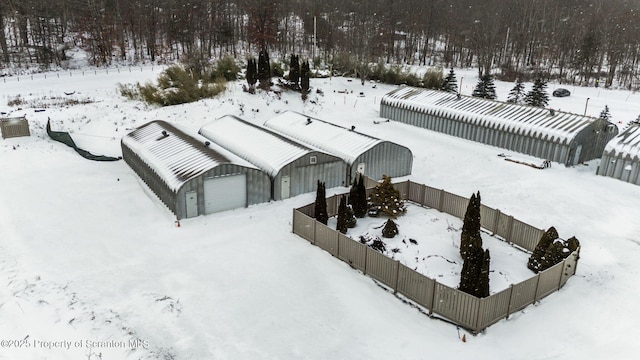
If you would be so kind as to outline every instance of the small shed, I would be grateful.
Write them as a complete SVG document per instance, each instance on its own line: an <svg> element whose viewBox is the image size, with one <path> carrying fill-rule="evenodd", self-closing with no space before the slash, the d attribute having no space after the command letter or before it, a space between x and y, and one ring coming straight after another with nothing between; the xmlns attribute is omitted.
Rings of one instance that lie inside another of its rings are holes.
<svg viewBox="0 0 640 360"><path fill-rule="evenodd" d="M123 137L121 144L124 160L174 214L178 219L187 218L238 208L270 201L270 180L267 174L224 150L212 145L205 139L189 135L167 122L156 120L139 127Z"/></svg>
<svg viewBox="0 0 640 360"><path fill-rule="evenodd" d="M3 139L9 138L18 137L30 136L30 132L28 120L24 116L22 117L4 118L0 119L0 130L2 134Z"/></svg>
<svg viewBox="0 0 640 360"><path fill-rule="evenodd" d="M292 111L286 111L266 121L264 125L304 143L321 149L329 153L337 155L348 164L346 183L350 184L357 172L377 180L382 179L383 175L394 177L410 175L412 171L413 154L408 148L392 142L386 141L355 131L355 128L346 128L325 121Z"/></svg>
<svg viewBox="0 0 640 360"><path fill-rule="evenodd" d="M541 158L570 166L601 157L606 144L618 133L617 127L606 120L542 108L513 104L454 94L447 92L409 87L401 87L388 93L381 99L380 112L381 117L462 138Z"/></svg>
<svg viewBox="0 0 640 360"><path fill-rule="evenodd" d="M640 123L632 125L615 138L605 147L597 174L611 177L640 186Z"/></svg>
<svg viewBox="0 0 640 360"><path fill-rule="evenodd" d="M272 198L277 201L301 194L316 191L318 180L325 182L327 188L345 185L344 181L346 170L346 166L342 160L335 156L307 146L260 126L231 115L228 115L210 122L202 127L199 132L203 136L256 166L266 172L272 179Z"/></svg>

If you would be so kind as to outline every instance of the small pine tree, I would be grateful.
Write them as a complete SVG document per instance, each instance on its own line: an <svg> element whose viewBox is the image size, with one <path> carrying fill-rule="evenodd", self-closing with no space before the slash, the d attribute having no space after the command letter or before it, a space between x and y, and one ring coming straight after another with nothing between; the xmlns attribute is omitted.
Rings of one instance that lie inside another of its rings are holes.
<svg viewBox="0 0 640 360"><path fill-rule="evenodd" d="M539 107L546 107L549 101L549 97L546 91L547 83L539 78L534 81L532 90L527 93L524 100L525 104L532 106Z"/></svg>
<svg viewBox="0 0 640 360"><path fill-rule="evenodd" d="M300 79L300 69L299 58L297 55L291 54L290 59L290 63L289 80L295 89L296 88L298 87Z"/></svg>
<svg viewBox="0 0 640 360"><path fill-rule="evenodd" d="M536 273L541 272L542 263L548 248L553 245L554 241L558 238L558 233L554 227L550 227L542 236L535 248L527 264L528 268Z"/></svg>
<svg viewBox="0 0 640 360"><path fill-rule="evenodd" d="M382 230L382 236L386 238L392 238L396 236L399 232L397 225L392 219L388 219L385 223L385 224Z"/></svg>
<svg viewBox="0 0 640 360"><path fill-rule="evenodd" d="M454 93L458 93L458 88L456 76L453 68L451 68L448 74L445 78L442 85L441 90L448 92Z"/></svg>
<svg viewBox="0 0 640 360"><path fill-rule="evenodd" d="M464 292L475 296L477 292L479 277L481 270L484 251L480 248L474 248L469 249L463 263L461 274L460 283L458 289Z"/></svg>
<svg viewBox="0 0 640 360"><path fill-rule="evenodd" d="M393 219L394 219L406 212L406 207L404 202L400 197L400 192L391 185L391 177L383 175L383 182L375 187L368 199L369 207L369 213L377 215L378 214L383 213Z"/></svg>
<svg viewBox="0 0 640 360"><path fill-rule="evenodd" d="M476 248L482 248L482 240L480 231L481 225L480 211L481 205L481 200L480 193L478 190L477 194L472 194L467 207L464 218L461 236L460 254L463 259L466 259L468 252Z"/></svg>
<svg viewBox="0 0 640 360"><path fill-rule="evenodd" d="M347 222L348 224L348 218L346 200L346 199L345 195L341 196L338 208L337 221L336 230L344 234L346 234L346 233L348 229Z"/></svg>
<svg viewBox="0 0 640 360"><path fill-rule="evenodd" d="M510 90L507 100L510 103L521 104L525 98L524 85L519 78L515 83L514 87Z"/></svg>
<svg viewBox="0 0 640 360"><path fill-rule="evenodd" d="M257 71L258 79L260 83L260 87L263 89L269 89L271 85L270 83L271 79L271 73L269 55L266 50L260 51L259 56L257 67Z"/></svg>
<svg viewBox="0 0 640 360"><path fill-rule="evenodd" d="M610 121L611 117L611 115L609 109L607 105L605 105L605 107L601 112L599 116L599 118L606 121Z"/></svg>
<svg viewBox="0 0 640 360"><path fill-rule="evenodd" d="M325 186L324 182L318 180L317 185L317 190L315 203L314 210L314 216L316 220L327 226L328 220L328 216L326 198L326 193Z"/></svg>
<svg viewBox="0 0 640 360"><path fill-rule="evenodd" d="M484 74L479 80L472 94L472 96L486 99L495 100L497 97L495 89L495 86L493 78L490 74Z"/></svg>
<svg viewBox="0 0 640 360"><path fill-rule="evenodd" d="M308 60L301 64L300 71L300 83L303 99L306 99L306 97L309 91L310 87L310 83L309 79L310 73L309 63Z"/></svg>
<svg viewBox="0 0 640 360"><path fill-rule="evenodd" d="M255 85L257 82L257 71L256 60L253 58L249 58L247 64L246 79L250 89L253 89Z"/></svg>
<svg viewBox="0 0 640 360"><path fill-rule="evenodd" d="M352 203L354 214L357 218L362 218L366 216L368 209L366 190L364 183L364 176L359 174L357 175L352 187L353 191L353 195Z"/></svg>
<svg viewBox="0 0 640 360"><path fill-rule="evenodd" d="M354 228L357 224L357 220L355 216L354 217L354 212L351 206L347 205L346 208L346 217L345 215L346 223L348 228Z"/></svg>

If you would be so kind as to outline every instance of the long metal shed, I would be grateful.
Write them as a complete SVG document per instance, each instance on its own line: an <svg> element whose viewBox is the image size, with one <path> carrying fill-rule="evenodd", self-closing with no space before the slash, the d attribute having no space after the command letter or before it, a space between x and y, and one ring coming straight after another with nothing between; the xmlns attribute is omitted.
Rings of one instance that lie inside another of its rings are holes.
<svg viewBox="0 0 640 360"><path fill-rule="evenodd" d="M604 147L618 132L617 127L606 120L542 108L513 104L454 94L446 92L409 87L401 87L388 93L381 99L380 112L381 117L462 138L557 162L569 166L601 157Z"/></svg>
<svg viewBox="0 0 640 360"><path fill-rule="evenodd" d="M156 120L143 125L124 136L121 142L123 157L126 162L172 212L180 219L232 209L270 201L270 180L267 174L252 165L203 139L188 135L171 124L160 120Z"/></svg>
<svg viewBox="0 0 640 360"><path fill-rule="evenodd" d="M335 156L307 146L260 126L231 115L228 115L212 121L202 127L198 132L203 136L256 166L269 174L272 181L272 198L277 201L301 194L316 191L318 180L325 182L327 188L339 186L344 186L346 166L342 160Z"/></svg>
<svg viewBox="0 0 640 360"><path fill-rule="evenodd" d="M637 185L640 185L640 124L631 126L614 139L605 147L597 174L611 177Z"/></svg>
<svg viewBox="0 0 640 360"><path fill-rule="evenodd" d="M348 165L346 183L350 184L357 172L378 180L384 175L395 177L405 176L412 173L413 154L408 148L392 142L386 141L343 127L293 111L286 111L266 121L264 125L304 143L321 149L342 158Z"/></svg>

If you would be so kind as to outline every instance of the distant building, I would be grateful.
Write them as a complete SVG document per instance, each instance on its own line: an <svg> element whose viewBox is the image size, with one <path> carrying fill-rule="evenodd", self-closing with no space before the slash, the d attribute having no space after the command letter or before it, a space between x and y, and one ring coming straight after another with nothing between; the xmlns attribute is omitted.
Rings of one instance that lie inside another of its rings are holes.
<svg viewBox="0 0 640 360"><path fill-rule="evenodd" d="M640 124L636 124L631 126L614 139L605 147L597 174L611 177L640 186Z"/></svg>
<svg viewBox="0 0 640 360"><path fill-rule="evenodd" d="M318 180L322 181L329 188L345 185L346 164L337 156L306 145L284 136L262 126L256 125L234 116L228 115L212 121L201 127L199 133L206 138L256 166L268 174L272 181L272 197L275 201L302 194L316 191Z"/></svg>
<svg viewBox="0 0 640 360"><path fill-rule="evenodd" d="M295 139L309 146L316 147L341 158L348 164L348 170L346 176L346 183L350 184L355 178L356 173L360 173L374 179L379 180L385 175L395 177L410 175L412 171L413 155L408 148L392 142L382 140L359 132L354 128L346 128L325 121L292 111L286 111L266 121L265 126Z"/></svg>
<svg viewBox="0 0 640 360"><path fill-rule="evenodd" d="M513 104L454 94L446 92L409 87L400 87L381 98L380 117L517 152L560 163L570 166L601 157L604 147L618 132L617 127L606 120L535 107Z"/></svg>
<svg viewBox="0 0 640 360"><path fill-rule="evenodd" d="M188 135L174 126L164 121L156 120L141 126L123 137L121 144L124 160L172 212L180 219L238 208L270 201L270 178L262 171L252 165L203 139Z"/></svg>
<svg viewBox="0 0 640 360"><path fill-rule="evenodd" d="M4 118L0 119L0 130L2 134L3 139L15 137L30 136L29 124L26 117L16 117L12 118Z"/></svg>

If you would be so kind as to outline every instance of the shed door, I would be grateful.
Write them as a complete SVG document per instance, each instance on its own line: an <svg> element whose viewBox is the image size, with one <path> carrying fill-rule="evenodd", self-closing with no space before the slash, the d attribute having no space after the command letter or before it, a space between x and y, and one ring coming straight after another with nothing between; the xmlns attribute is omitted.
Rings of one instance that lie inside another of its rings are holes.
<svg viewBox="0 0 640 360"><path fill-rule="evenodd" d="M290 197L290 176L282 176L281 179L281 199L286 199Z"/></svg>
<svg viewBox="0 0 640 360"><path fill-rule="evenodd" d="M246 205L247 198L246 193L246 174L227 176L205 179L204 184L205 214L207 214L243 207Z"/></svg>
<svg viewBox="0 0 640 360"><path fill-rule="evenodd" d="M364 175L365 173L366 164L364 163L358 163L357 166L356 171L361 174Z"/></svg>
<svg viewBox="0 0 640 360"><path fill-rule="evenodd" d="M574 161L574 164L578 164L580 162L580 158L582 149L582 145L578 145L576 149Z"/></svg>
<svg viewBox="0 0 640 360"><path fill-rule="evenodd" d="M189 218L198 216L198 211L197 192L195 191L189 191L191 192L186 192L186 217Z"/></svg>

